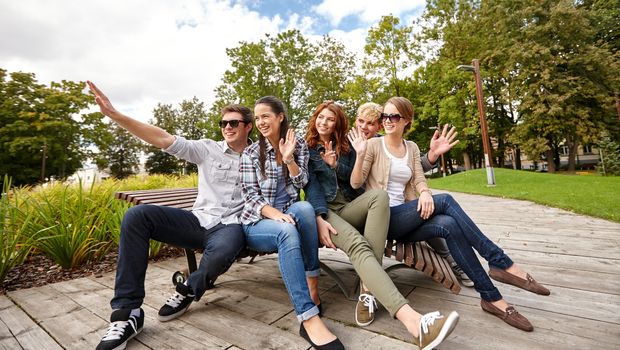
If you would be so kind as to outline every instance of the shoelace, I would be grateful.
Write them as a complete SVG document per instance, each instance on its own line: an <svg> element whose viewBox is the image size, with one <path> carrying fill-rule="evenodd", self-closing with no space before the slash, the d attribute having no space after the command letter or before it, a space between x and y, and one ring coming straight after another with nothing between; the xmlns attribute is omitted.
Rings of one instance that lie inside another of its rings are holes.
<svg viewBox="0 0 620 350"><path fill-rule="evenodd" d="M422 316L420 321L420 325L422 332L420 332L420 340L422 337L422 333L428 333L429 331L429 326L433 325L436 319L439 319L444 317L438 312L440 311L436 311L434 312L428 313Z"/></svg>
<svg viewBox="0 0 620 350"><path fill-rule="evenodd" d="M175 292L175 294L169 298L167 299L166 304L174 308L175 308L181 304L181 302L188 296L185 296L177 292Z"/></svg>
<svg viewBox="0 0 620 350"><path fill-rule="evenodd" d="M374 313L374 311L377 306L375 297L372 295L364 293L361 293L359 297L359 301L363 303L364 306L368 308L370 314Z"/></svg>
<svg viewBox="0 0 620 350"><path fill-rule="evenodd" d="M116 321L111 323L107 331L101 340L105 341L110 340L115 340L120 339L124 335L126 327L129 325L133 328L134 332L137 332L135 321L132 316L128 321Z"/></svg>

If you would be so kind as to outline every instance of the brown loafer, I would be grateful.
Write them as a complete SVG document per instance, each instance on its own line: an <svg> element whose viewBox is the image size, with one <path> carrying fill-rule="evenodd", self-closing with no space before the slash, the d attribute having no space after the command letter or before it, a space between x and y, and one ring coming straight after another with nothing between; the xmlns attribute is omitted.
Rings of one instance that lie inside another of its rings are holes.
<svg viewBox="0 0 620 350"><path fill-rule="evenodd" d="M481 306L483 310L494 315L498 317L510 325L521 330L529 332L533 331L533 326L528 319L519 313L514 307L510 306L507 308L505 312L500 309L496 307L491 303L481 299Z"/></svg>
<svg viewBox="0 0 620 350"><path fill-rule="evenodd" d="M550 295L550 290L540 284L535 280L528 273L526 279L520 278L509 273L504 270L494 268L490 268L489 272L489 276L493 279L500 282L510 284L517 287L530 291L537 294L544 295Z"/></svg>

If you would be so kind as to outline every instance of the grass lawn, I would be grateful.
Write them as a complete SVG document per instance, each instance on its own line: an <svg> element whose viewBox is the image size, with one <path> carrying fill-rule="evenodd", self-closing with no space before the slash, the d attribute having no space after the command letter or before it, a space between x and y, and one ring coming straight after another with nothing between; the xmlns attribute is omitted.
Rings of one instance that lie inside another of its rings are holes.
<svg viewBox="0 0 620 350"><path fill-rule="evenodd" d="M607 177L591 175L568 175L541 173L495 168L496 187L486 187L486 169L478 169L456 174L443 178L431 179L429 183L430 187L444 190L501 197L527 200L550 206L569 210L573 212L602 218L613 221L620 222L620 177Z"/></svg>

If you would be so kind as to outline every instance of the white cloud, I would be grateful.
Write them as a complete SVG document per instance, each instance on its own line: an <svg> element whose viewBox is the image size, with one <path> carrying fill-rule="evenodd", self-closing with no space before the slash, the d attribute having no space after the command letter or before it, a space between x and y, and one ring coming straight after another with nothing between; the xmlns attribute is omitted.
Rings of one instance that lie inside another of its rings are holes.
<svg viewBox="0 0 620 350"><path fill-rule="evenodd" d="M349 51L355 52L361 58L367 30L383 15L390 13L397 15L423 5L424 0L402 1L390 0L376 1L358 0L354 2L326 0L310 13L287 12L286 18L276 15L269 17L249 9L247 5L256 0L130 0L60 0L50 1L28 0L0 0L0 67L12 71L34 72L39 82L47 84L51 81L69 80L78 81L93 80L107 94L119 110L144 121L150 118L153 109L158 102L177 105L180 101L195 96L209 104L213 101L215 88L230 65L224 49L236 46L239 41L256 41L264 38L265 33L274 34L282 30L298 29L309 38L319 41L320 37L313 29L322 19L316 13L336 23L348 15L357 15L368 24L348 31L332 30L328 33L344 43Z"/></svg>
<svg viewBox="0 0 620 350"><path fill-rule="evenodd" d="M395 16L399 16L403 13L425 7L426 0L383 0L379 1L375 0L351 0L347 1L339 0L323 0L323 2L315 7L314 11L319 14L328 18L332 25L337 26L346 17L352 15L358 16L361 21L369 24L375 22L385 15L391 14Z"/></svg>
<svg viewBox="0 0 620 350"><path fill-rule="evenodd" d="M234 5L230 1L204 0L182 0L86 1L66 0L45 2L33 0L0 0L0 32L11 34L0 36L0 67L13 71L34 72L41 84L64 79L76 81L93 80L107 93L118 108L139 119L146 120L157 102L176 104L195 95L203 101L212 102L214 89L219 83L223 73L230 65L225 49L236 45L240 41L255 41L264 37L264 33L277 33L285 24L279 17L267 18L240 5ZM308 23L305 18L295 18L296 26Z"/></svg>

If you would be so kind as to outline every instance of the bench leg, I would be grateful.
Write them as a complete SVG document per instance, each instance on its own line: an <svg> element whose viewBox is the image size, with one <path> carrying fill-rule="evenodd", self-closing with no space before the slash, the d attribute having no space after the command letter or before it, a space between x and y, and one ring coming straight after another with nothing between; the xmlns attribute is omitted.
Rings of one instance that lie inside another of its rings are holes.
<svg viewBox="0 0 620 350"><path fill-rule="evenodd" d="M345 297L349 300L354 301L358 300L357 294L359 287L359 278L356 274L356 279L354 284L352 288L348 288L344 282L336 272L327 265L321 261L320 264L321 270L327 273L336 283L341 290Z"/></svg>
<svg viewBox="0 0 620 350"><path fill-rule="evenodd" d="M185 249L185 253L188 265L189 273L190 274L197 270L197 266L196 257L194 250L190 249Z"/></svg>

